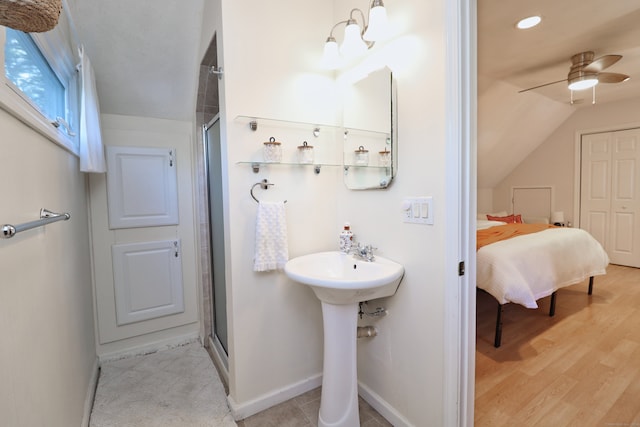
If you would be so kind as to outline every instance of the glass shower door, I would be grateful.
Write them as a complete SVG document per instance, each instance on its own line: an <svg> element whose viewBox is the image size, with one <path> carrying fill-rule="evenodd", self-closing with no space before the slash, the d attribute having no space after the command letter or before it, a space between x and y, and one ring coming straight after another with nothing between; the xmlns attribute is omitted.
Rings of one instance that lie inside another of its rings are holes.
<svg viewBox="0 0 640 427"><path fill-rule="evenodd" d="M213 327L214 343L216 337L226 354L228 354L227 320L224 239L224 228L222 186L220 125L217 114L205 129L205 155L208 186L209 228L211 255L211 267L213 306Z"/></svg>

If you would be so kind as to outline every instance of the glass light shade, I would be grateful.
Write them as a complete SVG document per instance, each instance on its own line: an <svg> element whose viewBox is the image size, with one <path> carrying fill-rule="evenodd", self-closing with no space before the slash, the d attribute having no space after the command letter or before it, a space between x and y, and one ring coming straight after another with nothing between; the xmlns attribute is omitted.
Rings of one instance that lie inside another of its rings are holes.
<svg viewBox="0 0 640 427"><path fill-rule="evenodd" d="M340 48L340 51L345 58L353 58L364 54L367 50L367 46L362 39L360 31L360 26L355 21L351 21L346 27L343 42Z"/></svg>
<svg viewBox="0 0 640 427"><path fill-rule="evenodd" d="M388 35L388 20L386 10L384 6L375 6L370 10L369 17L369 23L366 31L363 36L364 40L371 41L377 41L384 40Z"/></svg>
<svg viewBox="0 0 640 427"><path fill-rule="evenodd" d="M598 79L594 76L585 76L577 79L569 84L568 87L571 90L582 90L586 89L591 88L598 84Z"/></svg>
<svg viewBox="0 0 640 427"><path fill-rule="evenodd" d="M324 68L329 69L336 69L340 67L341 59L337 42L333 37L329 37L324 46L324 50L322 60L322 64Z"/></svg>

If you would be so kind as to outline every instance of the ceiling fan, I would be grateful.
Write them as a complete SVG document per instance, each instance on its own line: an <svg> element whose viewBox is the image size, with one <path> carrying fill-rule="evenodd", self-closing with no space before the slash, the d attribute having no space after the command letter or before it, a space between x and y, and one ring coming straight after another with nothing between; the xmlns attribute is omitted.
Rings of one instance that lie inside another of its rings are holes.
<svg viewBox="0 0 640 427"><path fill-rule="evenodd" d="M576 54L571 57L572 64L566 79L551 82L518 91L520 93L563 82L567 82L569 90L581 90L590 88L599 83L619 83L628 80L630 76L619 73L603 72L601 71L613 65L621 59L623 55L605 55L594 60L594 51L588 51Z"/></svg>

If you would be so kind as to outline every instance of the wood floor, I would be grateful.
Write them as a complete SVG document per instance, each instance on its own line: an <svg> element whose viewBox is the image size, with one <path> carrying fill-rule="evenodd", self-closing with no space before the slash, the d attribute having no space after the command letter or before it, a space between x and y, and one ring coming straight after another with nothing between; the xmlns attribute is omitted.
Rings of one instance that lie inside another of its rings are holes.
<svg viewBox="0 0 640 427"><path fill-rule="evenodd" d="M587 295L588 281L558 291L555 317L548 317L549 298L538 301L539 309L533 310L514 304L507 304L504 308L502 346L496 350L493 343L497 303L490 295L478 292L477 314L475 427L532 426L554 427L559 426L615 426L640 427L640 269L609 265L606 276L595 277L593 296Z"/></svg>

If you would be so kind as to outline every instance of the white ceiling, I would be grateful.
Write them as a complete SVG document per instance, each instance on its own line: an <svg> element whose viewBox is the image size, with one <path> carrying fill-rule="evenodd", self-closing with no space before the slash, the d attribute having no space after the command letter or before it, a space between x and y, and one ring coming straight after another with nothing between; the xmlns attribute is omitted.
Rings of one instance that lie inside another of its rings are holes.
<svg viewBox="0 0 640 427"><path fill-rule="evenodd" d="M198 57L204 0L67 0L74 19L79 38L82 42L94 68L102 113L117 114L180 120L191 120L195 109L198 72L198 66L202 58Z"/></svg>
<svg viewBox="0 0 640 427"><path fill-rule="evenodd" d="M604 103L640 94L640 1L621 0L606 2L599 0L544 0L528 1L478 0L478 61L480 94L492 80L503 80L522 89L566 78L571 63L569 58L574 54L590 50L595 52L596 58L608 54L621 54L624 58L605 71L624 73L633 77L630 81L618 84L600 84L596 88L597 103ZM560 102L569 102L570 96L565 83L558 84L534 91ZM515 30L515 24L520 18L534 14L542 15L543 20L540 25L528 30ZM591 101L591 90L574 92L574 96L584 97Z"/></svg>

